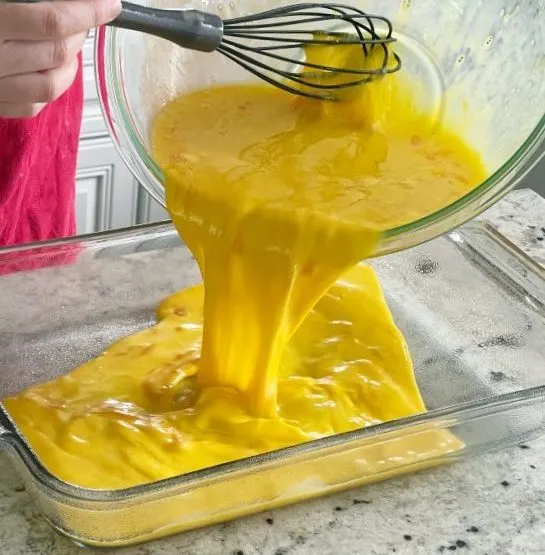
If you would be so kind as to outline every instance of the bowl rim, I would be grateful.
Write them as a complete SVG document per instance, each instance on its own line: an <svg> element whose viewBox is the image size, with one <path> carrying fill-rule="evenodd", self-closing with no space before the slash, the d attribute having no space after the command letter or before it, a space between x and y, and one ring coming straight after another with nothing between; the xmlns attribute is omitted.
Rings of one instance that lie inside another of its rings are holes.
<svg viewBox="0 0 545 555"><path fill-rule="evenodd" d="M545 111L537 124L516 151L495 171L490 174L481 184L450 204L426 216L382 232L382 241L375 256L386 254L414 246L443 234L472 219L491 206L519 184L545 155L545 149L538 150L545 142ZM106 121L108 131L120 156L131 172L153 198L164 206L163 173L151 157L132 123L132 117L127 105L123 88L123 69L116 59L119 34L127 31L115 28L103 26L98 29L95 35L95 74L99 100L102 112Z"/></svg>

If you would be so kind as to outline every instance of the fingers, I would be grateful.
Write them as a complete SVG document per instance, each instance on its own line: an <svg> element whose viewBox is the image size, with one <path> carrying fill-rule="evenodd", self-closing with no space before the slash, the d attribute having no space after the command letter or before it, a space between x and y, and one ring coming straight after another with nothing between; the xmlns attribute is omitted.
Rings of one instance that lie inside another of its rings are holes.
<svg viewBox="0 0 545 555"><path fill-rule="evenodd" d="M42 72L28 73L0 78L0 102L18 104L22 104L49 103L55 100L65 92L73 82L77 73L78 67L78 59L74 58L63 66Z"/></svg>
<svg viewBox="0 0 545 555"><path fill-rule="evenodd" d="M0 45L0 79L4 77L42 71L56 68L66 64L75 58L82 47L87 36L85 32L61 40L37 42L23 41L7 41Z"/></svg>
<svg viewBox="0 0 545 555"><path fill-rule="evenodd" d="M28 4L5 2L0 1L0 118L23 118L32 117L41 111L44 105L57 99L71 86L77 73L78 67L77 53L80 51L89 29L108 23L118 15L121 9L121 0L54 0Z"/></svg>
<svg viewBox="0 0 545 555"><path fill-rule="evenodd" d="M26 4L20 3L0 2L0 40L27 40L31 41L58 40L87 31L92 28L108 23L117 16L120 10L120 0L57 0Z"/></svg>
<svg viewBox="0 0 545 555"><path fill-rule="evenodd" d="M31 118L37 115L43 108L46 104L45 103L33 104L16 104L0 102L0 118L14 118L18 119L25 118Z"/></svg>

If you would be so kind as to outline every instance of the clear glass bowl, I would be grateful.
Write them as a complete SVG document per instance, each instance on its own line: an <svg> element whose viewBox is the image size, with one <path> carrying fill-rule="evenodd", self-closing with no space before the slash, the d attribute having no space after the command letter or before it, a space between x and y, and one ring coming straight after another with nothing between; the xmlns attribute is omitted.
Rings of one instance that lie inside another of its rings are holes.
<svg viewBox="0 0 545 555"><path fill-rule="evenodd" d="M434 0L348 0L344 3L389 17L393 22L404 67L422 91L422 98L446 124L454 126L482 155L489 170L488 178L477 188L456 202L420 220L387 231L377 255L410 247L450 230L480 213L517 185L545 152L540 146L545 140L545 6L543 0L459 0L455 2L438 2ZM136 32L104 27L96 35L97 80L100 98L111 134L126 164L151 195L164 205L163 174L151 158L148 138L150 122L163 105L182 92L220 82L247 81L254 79L243 70L217 53L205 54L188 51L166 41ZM156 7L191 7L217 13L226 18L252 13L294 1L240 0L227 2L204 0L150 0L142 3Z"/></svg>

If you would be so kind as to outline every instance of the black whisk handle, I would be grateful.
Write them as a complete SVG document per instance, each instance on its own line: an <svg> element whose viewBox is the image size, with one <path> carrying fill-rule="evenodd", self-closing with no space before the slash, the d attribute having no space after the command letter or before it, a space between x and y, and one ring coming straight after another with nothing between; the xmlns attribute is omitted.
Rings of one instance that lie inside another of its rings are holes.
<svg viewBox="0 0 545 555"><path fill-rule="evenodd" d="M112 26L148 33L171 41L183 47L204 52L211 52L217 49L223 37L223 21L219 16L212 14L191 9L156 9L128 2L122 2L122 9L120 15L108 25ZM33 3L42 2L48 0L3 0L15 3Z"/></svg>
<svg viewBox="0 0 545 555"><path fill-rule="evenodd" d="M223 36L223 20L216 15L191 9L183 10L160 9L152 8L127 2L122 2L122 10L119 16L110 23L111 26L148 33L171 41L185 48L206 52L213 52L219 45Z"/></svg>

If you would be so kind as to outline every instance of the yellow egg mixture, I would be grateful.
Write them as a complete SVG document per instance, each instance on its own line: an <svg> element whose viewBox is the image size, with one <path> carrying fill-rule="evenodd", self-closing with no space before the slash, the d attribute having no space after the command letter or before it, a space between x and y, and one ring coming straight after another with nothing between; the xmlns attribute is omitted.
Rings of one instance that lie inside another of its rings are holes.
<svg viewBox="0 0 545 555"><path fill-rule="evenodd" d="M411 221L447 205L480 183L485 173L479 157L461 139L412 107L409 88L396 75L357 89L338 102L318 102L259 85L227 85L189 93L169 103L158 116L153 127L153 153L166 175L167 205L175 225L199 264L204 284L178 292L159 305L157 325L116 342L101 355L61 378L5 400L5 406L48 469L66 481L90 488L124 488L425 411L403 337L395 326L372 268L359 262L373 253L383 231ZM428 451L446 453L461 448L458 439L443 432L406 444L407 461ZM381 460L368 460L369 468L378 467Z"/></svg>

